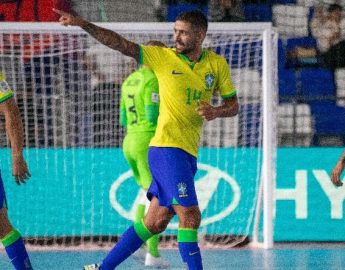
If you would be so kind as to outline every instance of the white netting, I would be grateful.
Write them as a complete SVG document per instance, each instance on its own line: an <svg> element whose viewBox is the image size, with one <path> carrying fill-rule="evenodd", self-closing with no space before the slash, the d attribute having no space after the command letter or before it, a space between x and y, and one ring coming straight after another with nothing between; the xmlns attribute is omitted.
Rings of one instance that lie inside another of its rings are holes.
<svg viewBox="0 0 345 270"><path fill-rule="evenodd" d="M54 24L12 24L0 29L0 67L13 89L22 114L25 129L26 153L33 176L25 188L18 189L11 186L8 153L5 149L1 154L4 178L7 186L9 205L13 222L32 243L51 244L57 243L70 244L83 244L90 242L111 243L131 223L130 218L134 208L132 203L136 199L137 188L123 158L121 147L124 131L119 125L119 99L121 82L136 67L133 60L105 47L78 28L64 28ZM234 244L252 237L253 223L261 179L263 151L262 145L263 137L263 73L264 54L263 43L263 26L258 24L211 25L205 45L224 56L231 66L233 81L236 86L241 107L239 115L233 118L219 119L205 124L202 136L196 185L203 217L200 231L205 243ZM103 26L115 29L131 40L141 43L153 39L162 41L169 46L173 46L172 34L173 24L108 24ZM267 70L272 80L267 83L274 91L271 99L272 113L276 112L276 69L277 37L273 33L269 50ZM165 233L166 239L175 234L176 219ZM276 125L274 116L271 126L275 148ZM7 139L3 136L2 146L7 147ZM215 96L213 102L219 104L219 98Z"/></svg>

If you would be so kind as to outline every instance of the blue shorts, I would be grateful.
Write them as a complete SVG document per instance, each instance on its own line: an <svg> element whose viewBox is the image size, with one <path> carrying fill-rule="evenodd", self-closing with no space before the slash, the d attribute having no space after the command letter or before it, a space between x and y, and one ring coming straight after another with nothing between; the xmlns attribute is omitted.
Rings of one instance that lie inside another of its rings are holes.
<svg viewBox="0 0 345 270"><path fill-rule="evenodd" d="M7 207L6 197L3 183L1 175L1 172L0 175L0 209L5 208L3 207Z"/></svg>
<svg viewBox="0 0 345 270"><path fill-rule="evenodd" d="M173 210L172 206L177 204L186 207L198 205L197 197L195 189L194 179L197 169L197 162L196 157L178 148L160 147L149 147L148 159L152 177L152 182L148 190L147 195L148 199L151 200L153 196L157 197L160 205Z"/></svg>

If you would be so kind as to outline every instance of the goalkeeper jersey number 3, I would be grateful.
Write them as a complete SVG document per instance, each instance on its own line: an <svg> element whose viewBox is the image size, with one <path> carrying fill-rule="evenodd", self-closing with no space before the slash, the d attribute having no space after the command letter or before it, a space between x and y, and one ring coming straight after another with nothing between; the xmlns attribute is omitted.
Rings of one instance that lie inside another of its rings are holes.
<svg viewBox="0 0 345 270"><path fill-rule="evenodd" d="M8 99L13 96L13 93L7 82L6 82L3 74L0 70L0 103Z"/></svg>
<svg viewBox="0 0 345 270"><path fill-rule="evenodd" d="M160 111L155 135L151 141L150 146L165 147L174 147L182 149L191 154L197 156L198 148L203 120L196 110L201 101L210 102L212 96L214 91L218 91L223 98L228 98L237 94L231 80L228 64L224 58L217 54L208 50L204 50L201 57L197 63L190 62L186 56L177 53L175 49L141 45L140 50L140 63L147 65L154 71L158 79L159 84L160 102Z"/></svg>

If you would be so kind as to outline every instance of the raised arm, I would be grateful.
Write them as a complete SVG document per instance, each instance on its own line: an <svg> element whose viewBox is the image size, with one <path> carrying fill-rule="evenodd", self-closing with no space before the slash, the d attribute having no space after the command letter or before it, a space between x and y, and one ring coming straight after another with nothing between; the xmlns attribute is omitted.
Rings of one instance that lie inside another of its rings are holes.
<svg viewBox="0 0 345 270"><path fill-rule="evenodd" d="M14 177L17 184L24 183L30 176L29 170L25 161L22 154L24 139L24 135L22 123L20 114L17 106L13 97L12 97L0 103L0 112L4 114L5 118L6 127L6 131L10 141L12 152L12 173Z"/></svg>
<svg viewBox="0 0 345 270"><path fill-rule="evenodd" d="M340 179L340 177L345 167L345 150L340 157L337 163L332 171L331 175L331 179L332 183L336 186L342 186L343 184Z"/></svg>
<svg viewBox="0 0 345 270"><path fill-rule="evenodd" d="M53 9L56 13L60 15L59 22L61 25L68 26L78 26L80 27L92 36L97 40L103 44L128 56L133 58L138 61L139 59L139 45L126 39L117 33L108 29L103 28L96 25L90 22L79 17L57 9Z"/></svg>

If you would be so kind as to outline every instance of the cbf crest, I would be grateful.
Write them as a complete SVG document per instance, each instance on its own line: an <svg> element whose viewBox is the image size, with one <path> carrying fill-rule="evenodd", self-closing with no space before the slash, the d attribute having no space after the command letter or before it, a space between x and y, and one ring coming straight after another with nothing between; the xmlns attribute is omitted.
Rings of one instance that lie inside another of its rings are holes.
<svg viewBox="0 0 345 270"><path fill-rule="evenodd" d="M211 90L213 87L215 80L215 76L211 73L207 73L205 76L206 90Z"/></svg>
<svg viewBox="0 0 345 270"><path fill-rule="evenodd" d="M9 86L6 82L7 81L0 81L0 92L5 93L8 91L10 91L10 87Z"/></svg>
<svg viewBox="0 0 345 270"><path fill-rule="evenodd" d="M185 183L181 182L178 185L178 189L179 197L185 197L189 196L187 194L187 185Z"/></svg>

